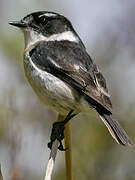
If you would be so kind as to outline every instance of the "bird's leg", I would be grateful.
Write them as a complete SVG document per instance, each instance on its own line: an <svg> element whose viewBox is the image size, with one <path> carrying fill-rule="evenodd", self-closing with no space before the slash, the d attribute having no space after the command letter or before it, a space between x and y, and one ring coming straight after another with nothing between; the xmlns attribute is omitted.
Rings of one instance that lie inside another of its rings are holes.
<svg viewBox="0 0 135 180"><path fill-rule="evenodd" d="M73 114L72 115L73 111L72 109L68 114L64 120L65 121L55 122L53 123L52 128L50 139L50 143L49 141L48 146L51 150L53 142L57 139L58 140L60 145L59 145L58 149L62 151L63 151L67 150L63 147L62 141L64 138L64 134L65 124L77 114Z"/></svg>

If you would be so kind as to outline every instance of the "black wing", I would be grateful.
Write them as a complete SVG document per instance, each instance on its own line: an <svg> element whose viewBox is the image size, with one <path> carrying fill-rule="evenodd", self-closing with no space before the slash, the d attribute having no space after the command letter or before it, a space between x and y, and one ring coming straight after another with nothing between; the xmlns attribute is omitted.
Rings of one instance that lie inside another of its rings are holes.
<svg viewBox="0 0 135 180"><path fill-rule="evenodd" d="M49 72L53 74L70 85L77 89L79 92L85 94L89 99L89 97L98 103L111 112L111 106L112 108L111 102L109 98L108 90L106 86L106 82L103 76L88 54L87 53L84 47L79 45L79 44L72 42L66 41L60 42L62 41L53 41L51 42L41 42L30 51L30 55L33 62L41 69Z"/></svg>

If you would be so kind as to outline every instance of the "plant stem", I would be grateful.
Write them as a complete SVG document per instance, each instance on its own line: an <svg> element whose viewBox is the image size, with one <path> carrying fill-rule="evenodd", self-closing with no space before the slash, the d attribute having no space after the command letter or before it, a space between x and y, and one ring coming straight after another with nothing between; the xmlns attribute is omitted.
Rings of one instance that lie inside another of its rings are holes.
<svg viewBox="0 0 135 180"><path fill-rule="evenodd" d="M70 122L68 122L65 127L64 136L65 136L64 141L65 139L65 149L66 147L65 156L66 170L66 180L72 180L72 161L71 146L70 131Z"/></svg>

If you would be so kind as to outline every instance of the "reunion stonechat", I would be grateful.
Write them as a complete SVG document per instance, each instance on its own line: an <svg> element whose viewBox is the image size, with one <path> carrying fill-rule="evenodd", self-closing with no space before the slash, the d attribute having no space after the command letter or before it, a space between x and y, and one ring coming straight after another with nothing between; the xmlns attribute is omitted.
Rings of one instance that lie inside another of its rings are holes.
<svg viewBox="0 0 135 180"><path fill-rule="evenodd" d="M131 145L132 143L130 139L124 130L116 120L112 116L112 106L105 79L99 70L97 66L93 61L87 52L85 47L83 43L78 35L75 31L70 21L65 17L57 13L51 12L41 11L39 12L35 12L25 16L22 20L10 22L11 25L19 27L23 31L24 35L25 42L24 61L24 68L26 76L30 84L36 93L43 103L53 108L62 115L67 115L66 119L62 122L54 123L51 137L51 141L48 145L51 149L52 143L55 139L58 139L60 143L59 149L64 150L61 140L64 138L64 127L65 123L69 121L72 117L81 112L90 112L90 108L96 110L99 116L108 129L110 133L117 143L124 145ZM60 128L54 127L58 125Z"/></svg>

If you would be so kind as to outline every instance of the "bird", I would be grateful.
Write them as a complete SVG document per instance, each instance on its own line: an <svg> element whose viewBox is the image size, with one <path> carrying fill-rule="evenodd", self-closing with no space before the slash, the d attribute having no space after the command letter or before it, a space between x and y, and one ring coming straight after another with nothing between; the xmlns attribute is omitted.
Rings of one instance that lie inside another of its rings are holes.
<svg viewBox="0 0 135 180"><path fill-rule="evenodd" d="M54 12L44 11L37 11L29 14L19 21L12 21L8 24L18 27L23 31L24 35L25 44L24 57L24 66L25 74L30 84L35 92L42 102L58 112L60 114L66 116L65 120L61 122L56 122L53 124L52 131L50 139L50 143L47 144L50 149L54 140L56 139L60 142L59 149L64 150L61 140L62 141L64 137L64 128L66 123L76 115L82 112L91 112L91 108L95 110L109 131L111 135L115 140L118 144L131 146L133 144L131 140L125 131L118 122L112 115L112 105L109 94L105 79L98 67L87 52L86 48L70 21L64 16L60 14Z"/></svg>

